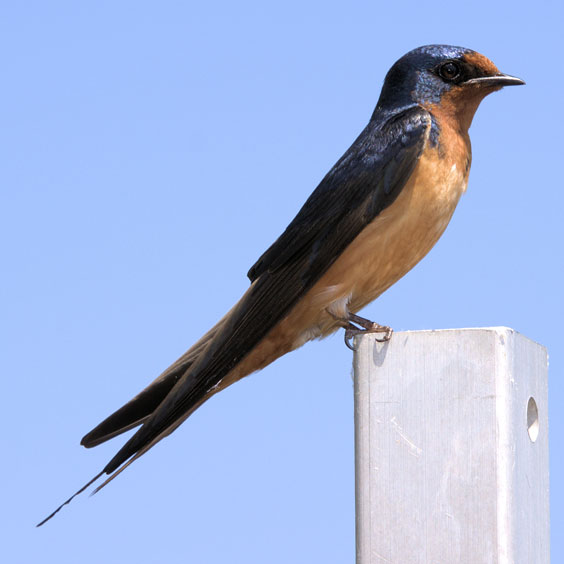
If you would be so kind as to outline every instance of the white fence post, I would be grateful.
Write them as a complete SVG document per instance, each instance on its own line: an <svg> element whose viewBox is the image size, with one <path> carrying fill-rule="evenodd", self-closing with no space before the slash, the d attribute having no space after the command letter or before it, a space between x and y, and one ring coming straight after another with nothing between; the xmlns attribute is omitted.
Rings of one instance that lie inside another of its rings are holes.
<svg viewBox="0 0 564 564"><path fill-rule="evenodd" d="M402 332L394 333L389 343L378 343L373 334L358 338L354 364L355 378L355 416L357 564L547 564L549 560L549 509L547 353L545 348L509 328L493 328Z"/></svg>

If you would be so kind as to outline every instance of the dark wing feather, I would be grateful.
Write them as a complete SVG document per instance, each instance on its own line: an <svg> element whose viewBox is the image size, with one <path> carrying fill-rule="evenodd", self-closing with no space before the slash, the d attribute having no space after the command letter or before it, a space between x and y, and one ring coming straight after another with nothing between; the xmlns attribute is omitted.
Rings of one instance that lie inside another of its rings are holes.
<svg viewBox="0 0 564 564"><path fill-rule="evenodd" d="M152 414L180 379L203 352L209 343L216 335L224 320L223 318L184 354L143 390L119 409L104 420L82 438L81 445L90 448L98 445L141 424L146 418Z"/></svg>
<svg viewBox="0 0 564 564"><path fill-rule="evenodd" d="M103 471L109 475L135 454L145 450L164 436L197 405L290 310L300 298L323 274L349 244L382 210L394 201L414 169L425 143L431 118L425 110L414 106L379 123L373 120L324 179L283 234L252 268L249 274L253 284L231 313L208 347L183 376L155 411L106 466Z"/></svg>
<svg viewBox="0 0 564 564"><path fill-rule="evenodd" d="M186 363L175 370L162 375L143 390L136 396L104 420L82 438L80 444L88 448L94 447L141 424L147 417L151 415L190 366L192 363Z"/></svg>
<svg viewBox="0 0 564 564"><path fill-rule="evenodd" d="M276 270L300 253L316 253L317 248L321 248L319 236L340 226L341 220L364 205L366 214L358 225L359 231L364 227L366 218L369 222L383 209L393 202L401 190L406 179L411 173L421 150L424 133L432 118L424 109L412 107L379 123L371 122L321 182L283 233L249 270L248 276L252 283L264 272ZM326 248L326 254L333 250Z"/></svg>

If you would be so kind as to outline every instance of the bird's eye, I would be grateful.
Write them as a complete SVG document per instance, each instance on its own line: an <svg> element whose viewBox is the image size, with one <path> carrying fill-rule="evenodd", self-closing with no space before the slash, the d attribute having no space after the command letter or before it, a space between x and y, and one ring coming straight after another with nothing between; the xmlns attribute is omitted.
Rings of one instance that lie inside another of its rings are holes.
<svg viewBox="0 0 564 564"><path fill-rule="evenodd" d="M438 70L440 77L448 81L452 81L456 79L460 75L461 69L459 65L456 62L450 61L441 65Z"/></svg>

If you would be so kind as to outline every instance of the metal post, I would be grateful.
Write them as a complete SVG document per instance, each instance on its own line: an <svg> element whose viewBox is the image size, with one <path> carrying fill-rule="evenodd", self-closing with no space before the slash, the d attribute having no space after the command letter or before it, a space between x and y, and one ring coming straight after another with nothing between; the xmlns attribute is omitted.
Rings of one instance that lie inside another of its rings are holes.
<svg viewBox="0 0 564 564"><path fill-rule="evenodd" d="M376 334L358 338L354 363L355 394L357 564L391 563L396 564L547 564L549 560L549 509L547 353L545 348L510 329L494 328L404 332L394 333L390 343L378 343Z"/></svg>

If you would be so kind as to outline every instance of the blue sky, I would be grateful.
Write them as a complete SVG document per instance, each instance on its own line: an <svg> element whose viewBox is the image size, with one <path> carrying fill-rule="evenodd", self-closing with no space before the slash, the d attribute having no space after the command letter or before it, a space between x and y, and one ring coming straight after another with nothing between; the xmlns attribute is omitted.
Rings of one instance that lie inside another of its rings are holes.
<svg viewBox="0 0 564 564"><path fill-rule="evenodd" d="M371 117L386 70L406 51L427 43L449 43L473 48L492 58L503 71L525 78L527 86L495 93L483 102L472 125L473 165L468 189L442 239L422 263L363 313L398 330L507 325L548 347L550 356L551 503L553 532L564 530L561 438L564 432L562 329L562 103L563 2L384 3L370 2L199 3L177 2L51 2L12 3L1 8L0 45L2 49L0 211L3 272L0 282L0 332L4 387L3 424L3 561L14 563L167 562L343 563L354 560L354 489L351 355L340 335L304 347L219 395L99 495L79 497L46 527L36 531L33 525L98 471L122 443L122 438L87 452L78 443L83 434L142 388L224 314L247 287L246 271L286 226L312 190ZM552 561L564 561L564 540L553 534Z"/></svg>

